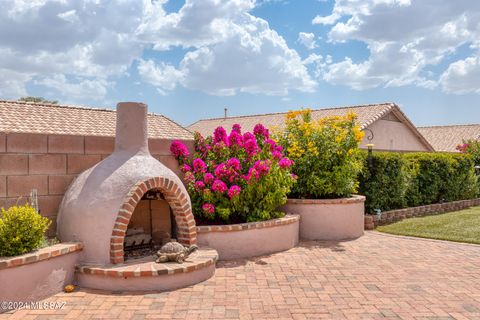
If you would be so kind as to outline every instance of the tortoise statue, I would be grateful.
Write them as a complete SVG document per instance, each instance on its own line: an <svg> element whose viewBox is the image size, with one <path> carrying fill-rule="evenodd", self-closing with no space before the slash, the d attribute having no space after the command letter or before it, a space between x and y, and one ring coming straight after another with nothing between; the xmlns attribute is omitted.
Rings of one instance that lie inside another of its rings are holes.
<svg viewBox="0 0 480 320"><path fill-rule="evenodd" d="M160 248L161 249L157 252L158 258L155 263L160 263L164 262L173 261L180 263L182 263L186 260L189 255L198 249L197 245L193 245L189 247L185 247L181 244L177 242L168 242Z"/></svg>

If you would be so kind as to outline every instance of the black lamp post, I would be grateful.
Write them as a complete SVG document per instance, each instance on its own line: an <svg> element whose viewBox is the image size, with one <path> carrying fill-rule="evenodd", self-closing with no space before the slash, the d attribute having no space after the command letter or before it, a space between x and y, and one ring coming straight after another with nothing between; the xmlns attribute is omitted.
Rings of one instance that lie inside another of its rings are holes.
<svg viewBox="0 0 480 320"><path fill-rule="evenodd" d="M374 144L370 143L368 144L366 144L366 146L368 150L368 154L367 159L369 168L371 169L373 166L373 150Z"/></svg>

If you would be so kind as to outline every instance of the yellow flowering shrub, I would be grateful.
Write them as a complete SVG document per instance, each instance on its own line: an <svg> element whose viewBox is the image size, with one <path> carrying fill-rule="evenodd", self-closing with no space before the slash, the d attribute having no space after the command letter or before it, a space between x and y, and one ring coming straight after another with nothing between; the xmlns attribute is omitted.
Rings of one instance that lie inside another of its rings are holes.
<svg viewBox="0 0 480 320"><path fill-rule="evenodd" d="M358 147L363 137L363 133L357 123L357 117L353 112L343 116L335 116L327 117L313 121L310 108L296 111L291 111L286 115L285 130L276 130L274 137L277 142L285 148L285 154L294 161L293 172L298 176L296 184L292 188L290 198L336 198L349 196L357 190L358 184L357 177L363 165Z"/></svg>
<svg viewBox="0 0 480 320"><path fill-rule="evenodd" d="M0 216L0 256L12 256L24 254L40 247L45 240L45 233L52 222L47 218L43 217L32 207L28 204L23 205L16 205L11 207L6 210L1 207Z"/></svg>

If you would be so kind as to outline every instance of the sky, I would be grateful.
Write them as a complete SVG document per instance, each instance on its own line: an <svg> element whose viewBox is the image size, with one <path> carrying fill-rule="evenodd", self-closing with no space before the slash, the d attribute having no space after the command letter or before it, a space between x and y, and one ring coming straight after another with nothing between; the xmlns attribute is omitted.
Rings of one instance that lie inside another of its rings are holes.
<svg viewBox="0 0 480 320"><path fill-rule="evenodd" d="M23 96L40 96L67 104L113 108L118 101L139 101L149 104L149 111L163 114L183 125L188 125L200 119L222 117L226 106L229 116L286 111L303 107L318 108L391 102L396 103L417 126L431 125L480 123L480 1L470 0L176 0L75 0L2 0L0 4L0 99L17 99Z"/></svg>

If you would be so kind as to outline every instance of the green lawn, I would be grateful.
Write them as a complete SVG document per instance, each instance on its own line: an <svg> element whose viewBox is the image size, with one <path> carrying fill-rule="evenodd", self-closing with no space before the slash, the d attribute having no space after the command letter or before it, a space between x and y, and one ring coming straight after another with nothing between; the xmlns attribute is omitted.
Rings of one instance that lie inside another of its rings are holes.
<svg viewBox="0 0 480 320"><path fill-rule="evenodd" d="M429 216L407 219L388 225L377 227L377 231L393 234L453 241L480 244L480 207L475 207L469 209L453 212Z"/></svg>

